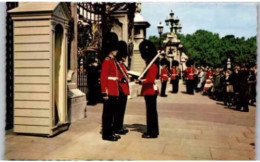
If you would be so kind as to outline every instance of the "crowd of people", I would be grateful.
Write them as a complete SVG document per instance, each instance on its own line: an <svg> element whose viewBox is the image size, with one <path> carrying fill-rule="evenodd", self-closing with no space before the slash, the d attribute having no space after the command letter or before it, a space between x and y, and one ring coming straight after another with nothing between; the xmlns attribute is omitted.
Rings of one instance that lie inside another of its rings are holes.
<svg viewBox="0 0 260 162"><path fill-rule="evenodd" d="M207 67L200 66L194 67L194 64L192 60L188 60L186 64L187 68L182 72L182 78L185 84L186 84L187 94L193 95L194 91L203 95L206 95L215 100L221 102L229 108L233 108L238 111L249 112L248 104L254 105L256 101L256 78L257 70L256 65L252 66L248 68L244 63L234 66L234 68L213 68L206 66ZM172 89L172 93L178 93L178 84L177 80L181 79L180 73L180 69L178 67L178 62L174 60L170 69L166 67L169 63L164 57L161 61L161 73L160 78L162 83L161 90L161 97L168 97L165 94L166 85L169 76L173 87ZM169 69L168 71L165 69Z"/></svg>
<svg viewBox="0 0 260 162"><path fill-rule="evenodd" d="M194 81L194 88L196 92L200 92L204 95L208 95L211 98L217 101L223 101L224 105L230 108L235 107L234 111L235 110L246 112L250 111L248 107L249 104L253 105L256 101L256 78L257 70L256 66L247 67L242 63L241 65L237 65L232 69L225 69L217 68L213 69L209 67L197 67L195 71L196 71Z"/></svg>

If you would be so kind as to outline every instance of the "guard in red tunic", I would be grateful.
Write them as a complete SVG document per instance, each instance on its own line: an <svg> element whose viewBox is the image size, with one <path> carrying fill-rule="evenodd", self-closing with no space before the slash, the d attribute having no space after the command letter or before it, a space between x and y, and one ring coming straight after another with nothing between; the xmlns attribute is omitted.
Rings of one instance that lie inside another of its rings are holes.
<svg viewBox="0 0 260 162"><path fill-rule="evenodd" d="M188 94L192 94L193 96L194 92L194 78L195 78L194 76L195 70L193 66L193 62L192 60L188 60L186 63L187 68L186 69L185 71L186 79L187 92Z"/></svg>
<svg viewBox="0 0 260 162"><path fill-rule="evenodd" d="M143 95L145 100L146 106L146 111L147 119L146 117L147 127L147 132L142 134L142 138L157 138L159 134L158 118L157 109L157 96L159 92L158 87L155 83L156 78L158 71L158 66L154 63L153 63L148 70L144 76L140 82L139 80L139 84L142 84L141 95ZM145 40L144 41L140 43L139 49L141 53L142 58L145 60L147 66L149 64L152 59L156 56L157 52L156 48L155 47L151 41Z"/></svg>
<svg viewBox="0 0 260 162"><path fill-rule="evenodd" d="M161 92L160 96L163 97L167 97L166 92L165 94L166 89L169 76L169 73L167 65L168 65L168 60L166 58L162 58L164 59L161 59L160 63L162 67L161 70L160 78L161 82Z"/></svg>
<svg viewBox="0 0 260 162"><path fill-rule="evenodd" d="M180 70L178 67L179 63L178 61L174 60L172 62L172 67L170 71L171 75L172 92L173 93L178 93L179 86Z"/></svg>
<svg viewBox="0 0 260 162"><path fill-rule="evenodd" d="M129 77L128 77L126 65L123 63L126 61L127 53L127 46L126 42L122 41L119 41L118 46L118 52L116 57L118 69L119 69L118 75L119 83L119 102L116 108L115 112L113 128L115 133L118 134L124 135L124 134L128 133L128 130L123 127L123 124L125 112L127 101L127 97L130 93L129 86Z"/></svg>
<svg viewBox="0 0 260 162"><path fill-rule="evenodd" d="M113 131L113 121L115 109L116 108L118 104L119 90L118 74L119 72L114 58L116 55L118 50L117 49L118 38L116 34L114 33L108 33L104 39L105 43L104 42L105 45L104 50L108 55L105 59L102 64L101 75L100 79L101 85L101 92L103 96L104 102L102 118L102 136L103 140L116 141L121 137L119 135L115 135Z"/></svg>

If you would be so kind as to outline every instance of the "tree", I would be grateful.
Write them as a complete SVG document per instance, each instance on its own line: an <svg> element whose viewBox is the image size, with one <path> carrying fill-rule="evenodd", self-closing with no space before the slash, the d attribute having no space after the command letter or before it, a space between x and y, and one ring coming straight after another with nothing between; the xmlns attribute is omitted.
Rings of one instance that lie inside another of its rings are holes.
<svg viewBox="0 0 260 162"><path fill-rule="evenodd" d="M206 66L206 65L214 67L226 67L227 58L230 58L233 65L244 63L248 66L252 65L256 63L256 37L252 37L246 40L244 37L239 38L232 35L227 35L221 38L220 39L219 34L204 30L198 30L194 33L185 35L181 34L178 34L178 37L183 45L185 51L189 58L194 59L195 65L200 66ZM152 36L148 38L158 47L159 40L157 36ZM162 40L165 40L167 34L163 34Z"/></svg>
<svg viewBox="0 0 260 162"><path fill-rule="evenodd" d="M154 44L157 49L159 49L159 38L156 36L149 36L148 40L149 40ZM165 34L162 34L161 39L161 43L163 49L163 42L166 38L167 37L167 33L163 33Z"/></svg>

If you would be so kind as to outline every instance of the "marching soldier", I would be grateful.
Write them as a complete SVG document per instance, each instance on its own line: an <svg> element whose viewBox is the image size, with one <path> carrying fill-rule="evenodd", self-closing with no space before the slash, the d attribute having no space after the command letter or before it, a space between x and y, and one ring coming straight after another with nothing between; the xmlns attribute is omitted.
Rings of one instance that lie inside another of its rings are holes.
<svg viewBox="0 0 260 162"><path fill-rule="evenodd" d="M179 81L180 69L178 68L179 62L175 60L173 60L172 63L172 67L170 72L171 74L171 79L172 89L172 93L178 93L179 85Z"/></svg>
<svg viewBox="0 0 260 162"><path fill-rule="evenodd" d="M124 63L126 61L127 53L127 46L126 42L122 41L119 41L118 46L118 52L116 57L118 69L119 69L118 75L119 83L119 103L117 107L116 108L114 120L114 132L121 135L128 133L128 129L123 128L123 124L125 112L127 101L127 97L130 93L129 88L129 83L128 85L129 79L127 73L127 69Z"/></svg>
<svg viewBox="0 0 260 162"><path fill-rule="evenodd" d="M161 83L161 92L160 96L163 97L167 97L167 95L165 93L168 80L169 76L168 78L169 74L167 66L168 62L166 58L163 58L161 61L161 67L162 65L160 77Z"/></svg>
<svg viewBox="0 0 260 162"><path fill-rule="evenodd" d="M118 74L119 72L117 66L116 67L115 57L117 53L117 48L118 38L116 34L114 33L108 33L104 39L105 48L104 52L108 54L108 55L105 59L102 64L101 75L100 79L101 85L101 91L104 101L102 119L102 136L103 140L113 141L117 141L120 137L119 135L115 135L113 131L113 121L114 113L115 109L118 105L119 90L118 83Z"/></svg>
<svg viewBox="0 0 260 162"><path fill-rule="evenodd" d="M146 105L147 119L146 117L147 127L147 132L142 134L142 138L157 138L159 134L158 118L157 109L157 102L158 88L156 84L155 85L156 76L158 72L158 68L155 62L151 66L147 67L148 69L142 80L141 80L137 83L142 84L141 95L143 95L145 100ZM151 62L156 55L157 51L154 45L151 41L145 40L140 44L139 48L142 57L145 61L147 66Z"/></svg>
<svg viewBox="0 0 260 162"><path fill-rule="evenodd" d="M194 81L195 77L194 76L195 70L193 66L193 62L192 60L188 60L186 63L187 68L186 69L185 71L186 79L187 93L193 95L194 93Z"/></svg>

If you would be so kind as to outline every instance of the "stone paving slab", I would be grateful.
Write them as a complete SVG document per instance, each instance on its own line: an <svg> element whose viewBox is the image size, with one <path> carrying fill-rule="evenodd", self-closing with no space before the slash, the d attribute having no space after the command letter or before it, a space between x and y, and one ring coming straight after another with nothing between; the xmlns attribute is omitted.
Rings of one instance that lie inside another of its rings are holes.
<svg viewBox="0 0 260 162"><path fill-rule="evenodd" d="M185 146L196 147L200 147L221 148L229 149L230 148L229 144L225 141L219 140L206 140L202 139L204 140L198 139L183 139L181 144Z"/></svg>
<svg viewBox="0 0 260 162"><path fill-rule="evenodd" d="M211 159L210 151L209 147L201 147L199 146L193 147L186 145L173 145L167 144L165 147L163 154L170 155L182 156L192 160L193 159L197 158L202 160L207 159Z"/></svg>
<svg viewBox="0 0 260 162"><path fill-rule="evenodd" d="M23 151L13 151L11 152L7 152L5 155L4 161L5 160L15 160L19 159L22 160L20 159L25 160L37 160L42 159L42 158L44 155L44 153L34 153L32 154L31 152Z"/></svg>
<svg viewBox="0 0 260 162"><path fill-rule="evenodd" d="M224 160L222 159L229 160L235 160L233 159L240 160L253 160L254 158L254 154L252 152L248 151L233 150L227 149L220 149L212 148L210 149L211 151L213 160Z"/></svg>

